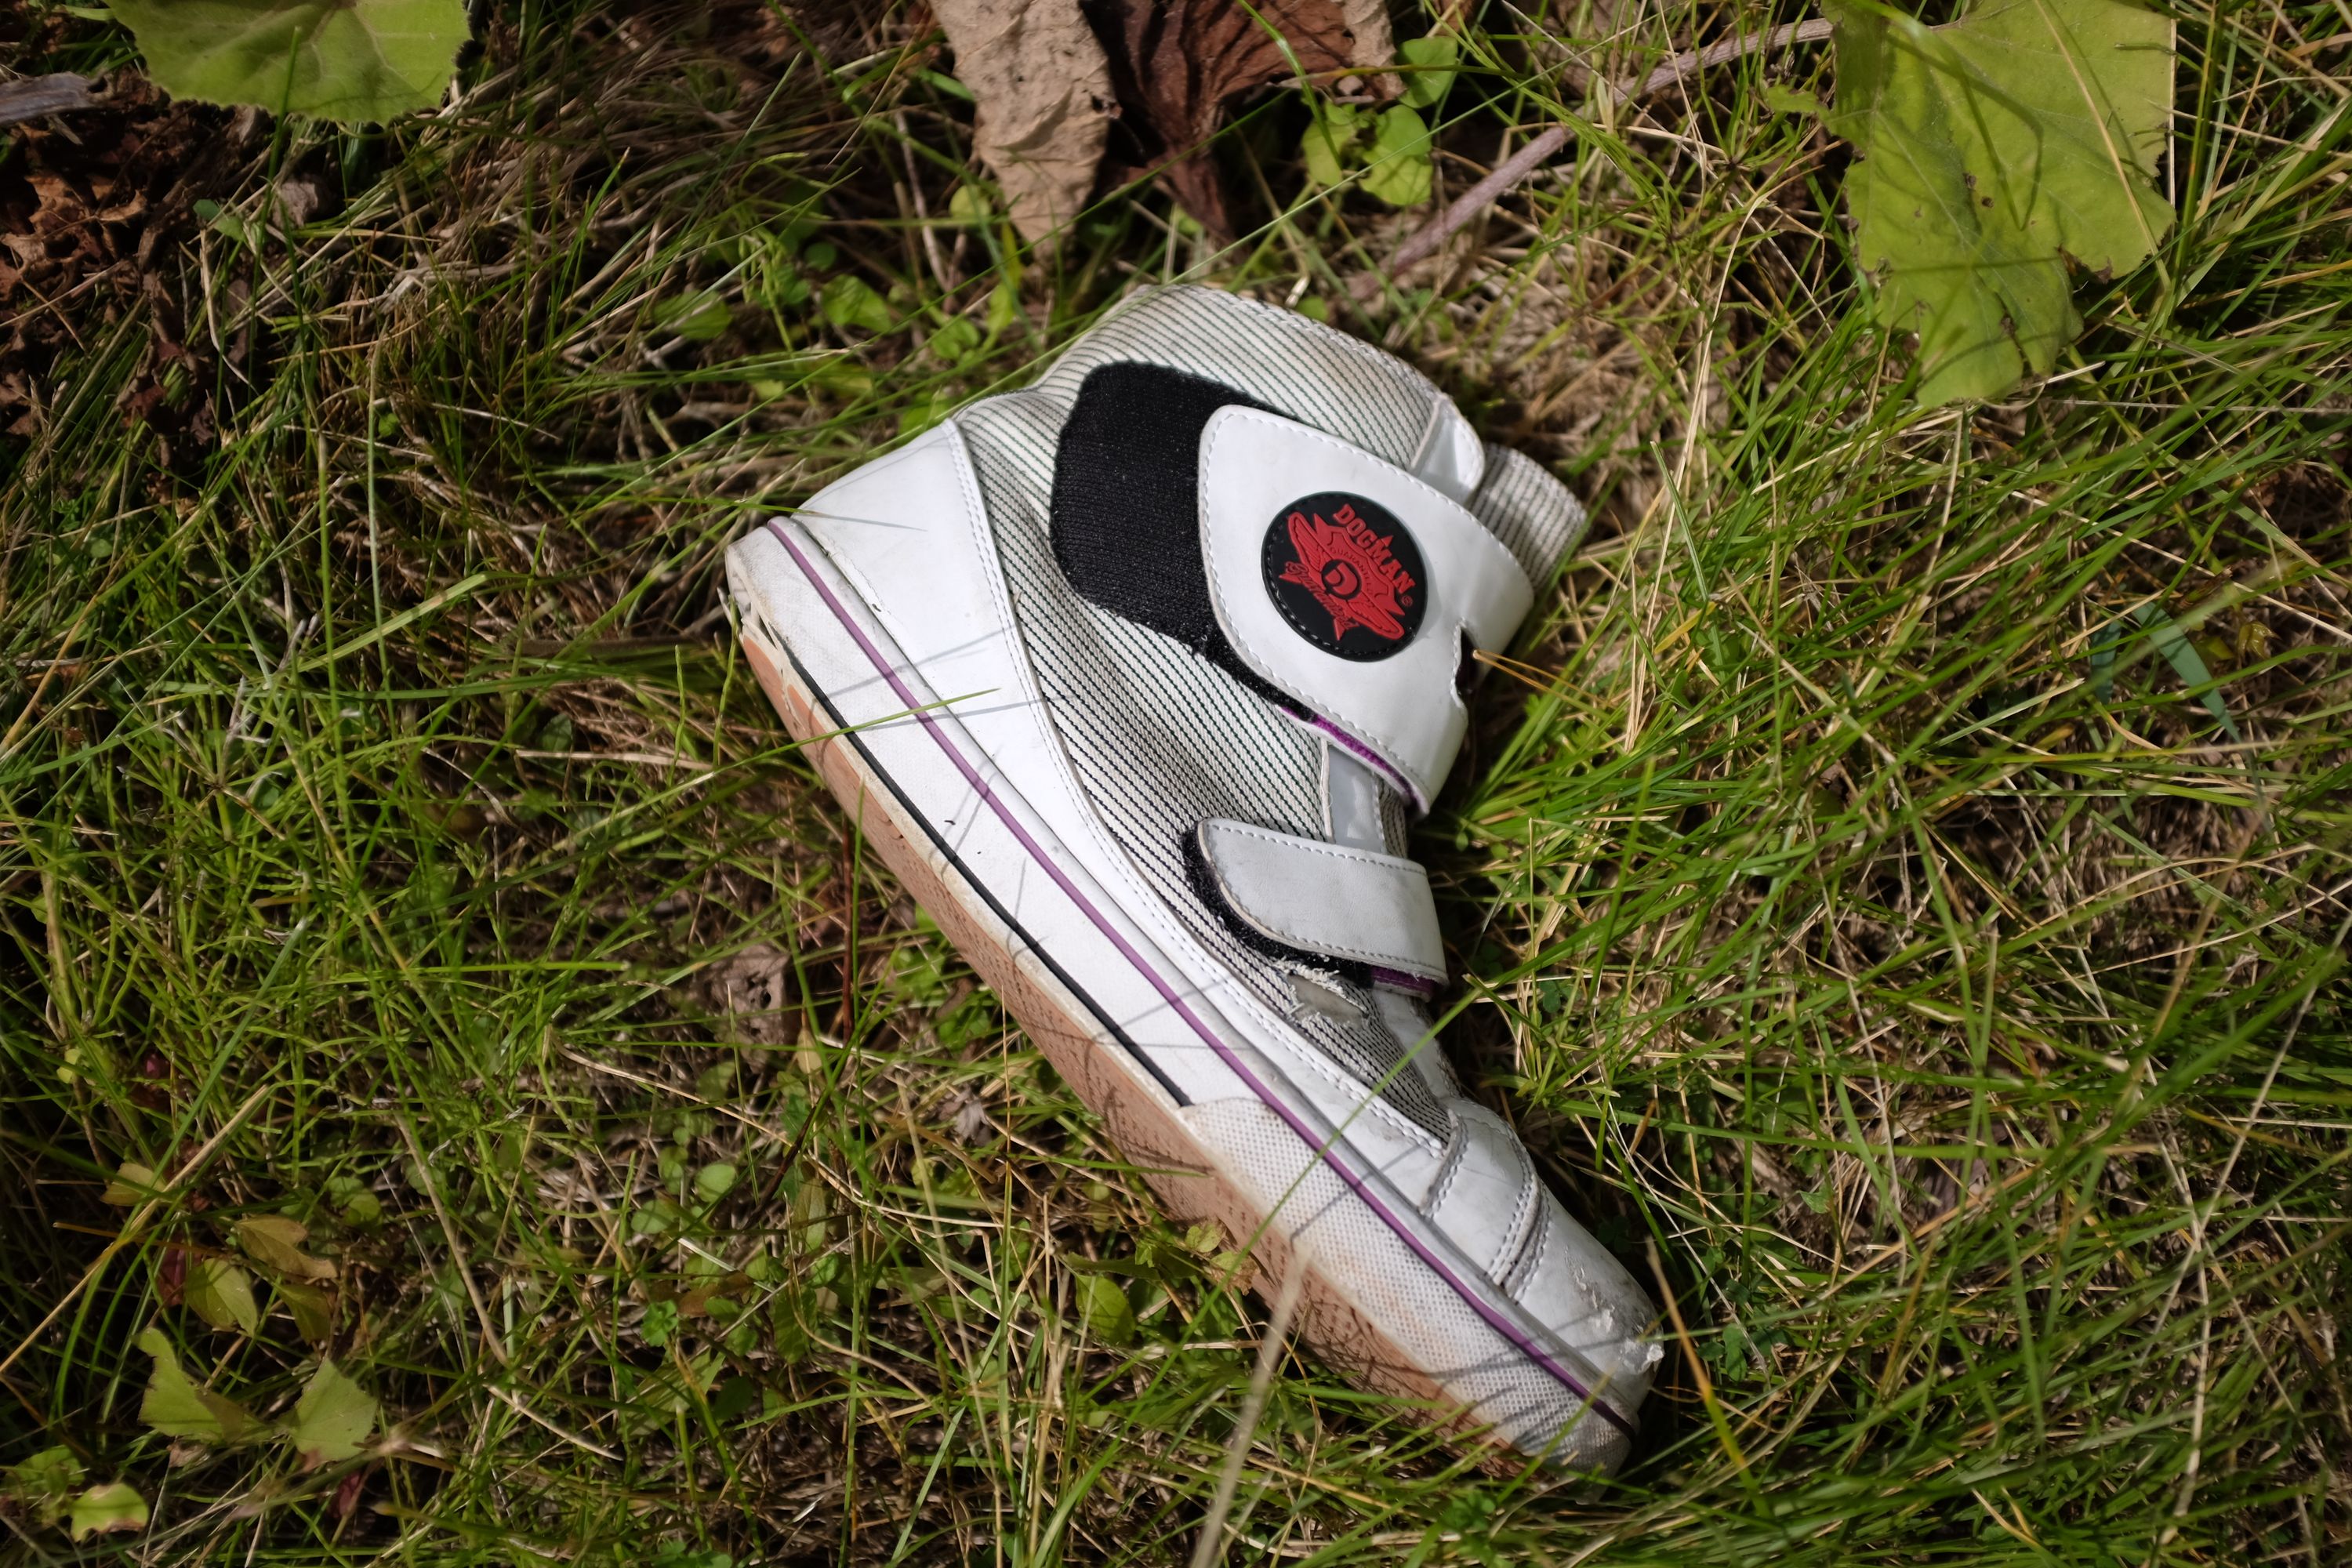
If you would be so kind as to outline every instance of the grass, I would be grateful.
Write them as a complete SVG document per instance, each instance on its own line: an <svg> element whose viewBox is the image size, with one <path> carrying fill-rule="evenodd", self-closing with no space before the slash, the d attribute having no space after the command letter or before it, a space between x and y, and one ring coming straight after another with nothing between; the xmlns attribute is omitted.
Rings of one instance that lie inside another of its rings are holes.
<svg viewBox="0 0 2352 1568"><path fill-rule="evenodd" d="M731 651L717 576L730 535L978 391L1014 383L1139 278L1188 275L1322 309L1429 369L1488 430L1558 465L1599 522L1485 694L1467 765L1421 832L1464 978L1447 1045L1607 1242L1672 1303L1667 1359L1633 1465L1605 1486L1482 1470L1299 1352L1285 1358L1249 1444L1228 1562L2340 1563L2352 1551L2352 1401L2338 1349L2352 1305L2352 989L2346 985L2352 556L2342 17L2331 5L2231 3L2181 13L2176 229L2151 267L2082 288L2088 332L2051 384L1968 415L1906 403L1898 346L1859 326L1834 205L1841 153L1763 87L1824 88L1821 53L1746 62L1643 111L1560 100L1561 41L1610 36L1593 16L1480 14L1442 137L1440 200L1496 158L1498 126L1574 120L1572 155L1361 310L1346 285L1417 219L1349 195L1300 198L1221 248L1141 185L1108 196L1050 258L949 215L969 121L911 15L501 8L457 108L365 137L206 120L232 155L207 217L111 312L101 289L53 304L73 329L31 425L0 448L0 1466L55 1447L147 1500L147 1529L69 1542L16 1479L0 1563L1166 1563L1189 1553L1243 1401L1266 1305L1217 1287L1213 1238L1174 1233L988 994L840 826ZM324 1355L382 1403L359 1455L307 1468L287 1443L174 1444L140 1420L151 1324L210 1389L282 1421ZM1273 100L1227 133L1238 188L1290 200L1298 110ZM287 1270L239 1251L238 1219L294 1217L334 1278L299 1320ZM187 1299L190 1273L239 1259L258 1283L258 1331L211 1331ZM1616 25L1635 58L1728 31L1731 12L1673 7ZM108 64L122 41L84 19L19 69ZM160 1202L106 1202L125 1161L162 1173Z"/></svg>

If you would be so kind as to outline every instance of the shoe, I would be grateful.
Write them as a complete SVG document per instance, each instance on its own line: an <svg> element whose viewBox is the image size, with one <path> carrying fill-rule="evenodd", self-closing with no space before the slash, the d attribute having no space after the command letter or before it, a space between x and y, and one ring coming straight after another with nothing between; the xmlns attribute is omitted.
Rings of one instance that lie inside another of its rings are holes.
<svg viewBox="0 0 2352 1568"><path fill-rule="evenodd" d="M1265 1295L1301 1268L1297 1312L1307 1342L1369 1387L1426 1402L1438 1417L1571 1467L1612 1468L1626 1453L1658 1351L1645 1293L1549 1193L1511 1126L1465 1095L1433 1042L1427 1004L1447 975L1427 873L1405 856L1407 822L1437 795L1464 737L1470 649L1503 649L1584 520L1565 489L1523 455L1482 444L1447 397L1402 363L1299 315L1201 288L1145 291L1069 347L1027 390L985 398L734 543L727 565L747 662L852 817L1180 1219L1216 1221L1250 1256Z"/></svg>

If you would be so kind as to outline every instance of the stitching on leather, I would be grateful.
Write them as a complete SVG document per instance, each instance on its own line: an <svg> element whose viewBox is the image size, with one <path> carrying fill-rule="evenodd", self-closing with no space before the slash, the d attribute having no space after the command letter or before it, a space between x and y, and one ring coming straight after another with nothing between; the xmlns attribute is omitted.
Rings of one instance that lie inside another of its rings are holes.
<svg viewBox="0 0 2352 1568"><path fill-rule="evenodd" d="M1358 1109L1416 1148L1433 1151L1441 1145L1429 1131L1379 1098L1365 1098L1365 1087L1308 1043L1293 1043L1286 1026L1244 989L1238 987L1213 1000L1221 1010L1244 1009L1265 1042L1246 1036L1239 1043L1271 1058L1280 1070L1302 1067L1358 1103ZM1000 571L983 571L991 607L1013 648L1015 679L1024 683L1018 705L1030 711L1045 744L1045 755L1097 837L1107 837L1045 715L1045 706ZM940 428L952 432L950 445L969 526L984 566L998 559L961 427L949 420ZM1120 852L1115 849L1105 870L1148 910L1160 907L1157 897L1141 883ZM844 561L810 534L826 563L863 595L865 585L845 569ZM983 765L1001 782L1004 775L975 744ZM1156 943L1168 940L1140 918L1137 921ZM1318 1118L1326 1114L1309 1098L1309 1108ZM940 717L954 722L951 709ZM868 608L881 621L878 608ZM1192 940L1180 931L1179 940Z"/></svg>
<svg viewBox="0 0 2352 1568"><path fill-rule="evenodd" d="M1402 857L1395 857L1354 847L1316 841L1232 819L1221 818L1203 823L1203 826L1220 833L1249 837L1306 852L1367 864L1381 868L1400 868L1425 879L1425 871L1418 863Z"/></svg>
<svg viewBox="0 0 2352 1568"><path fill-rule="evenodd" d="M1521 1247L1522 1255L1507 1275L1501 1288L1517 1302L1519 1292L1527 1288L1539 1272L1551 1247L1553 1235L1560 1224L1557 1217L1548 1212L1540 1217L1534 1234L1528 1239L1533 1243L1532 1250L1524 1241Z"/></svg>
<svg viewBox="0 0 2352 1568"><path fill-rule="evenodd" d="M1318 951L1357 959L1419 975L1431 974L1443 979L1443 968L1435 969L1418 956L1401 951L1370 949L1336 941L1318 940L1310 943L1301 940L1301 932L1270 928L1251 908L1248 903L1234 894L1232 884L1212 856L1209 866L1216 876L1219 889L1234 910L1269 937Z"/></svg>
<svg viewBox="0 0 2352 1568"><path fill-rule="evenodd" d="M1470 511L1482 527L1487 527L1486 521L1468 506L1469 500L1485 487L1490 464L1485 455L1486 445L1452 401L1441 394L1433 398L1412 458L1407 464L1398 465L1414 477L1419 479L1421 466L1431 451L1433 441L1440 432L1453 427L1444 416L1450 411L1460 427L1468 431L1472 441L1480 448L1481 458L1478 479L1456 504Z"/></svg>
<svg viewBox="0 0 2352 1568"><path fill-rule="evenodd" d="M1466 527L1459 530L1476 550L1486 554L1533 590L1533 584L1510 551L1466 507L1404 468L1360 447L1298 421L1236 405L1218 412L1221 421L1229 426L1247 420L1257 425L1279 425L1314 442L1336 448L1344 456L1369 460L1391 469L1410 487L1437 503L1449 526L1466 521ZM1459 520L1450 514L1459 512ZM1202 466L1207 467L1205 452Z"/></svg>
<svg viewBox="0 0 2352 1568"><path fill-rule="evenodd" d="M1509 1144L1517 1156L1522 1179L1521 1196L1506 1236L1506 1247L1498 1250L1494 1266L1489 1267L1490 1275L1510 1257L1524 1249L1526 1243L1525 1228L1528 1223L1529 1207L1536 1203L1540 1190L1540 1184L1531 1160L1523 1144L1513 1134Z"/></svg>
<svg viewBox="0 0 2352 1568"><path fill-rule="evenodd" d="M835 523L857 521L835 513L801 511L778 514L805 530L824 550L827 562L850 584L871 614L898 639L897 618L886 610L884 598L850 554L845 540L828 542L827 535L835 531L812 527L811 522ZM935 446L948 448L951 467L956 469L960 486L965 487L968 515L974 495L961 444L961 431L950 421L877 462L874 468L886 469L901 465L905 460Z"/></svg>
<svg viewBox="0 0 2352 1568"><path fill-rule="evenodd" d="M1516 1156L1521 1180L1520 1199L1493 1256L1479 1266L1490 1279L1496 1279L1505 1261L1525 1248L1528 1209L1540 1190L1534 1168L1525 1149L1509 1129L1472 1102L1465 1102L1470 1112L1457 1107L1452 1111L1461 1131L1459 1142L1450 1152L1450 1162L1423 1212L1434 1221L1454 1184L1471 1139L1470 1124L1475 1121L1483 1125L1501 1128L1509 1151Z"/></svg>
<svg viewBox="0 0 2352 1568"><path fill-rule="evenodd" d="M1206 847L1204 828L1216 818L1200 824L1181 839L1186 870L1193 890L1244 944L1257 948L1264 955L1292 969L1308 969L1327 973L1335 972L1356 984L1368 986L1373 984L1367 964L1340 952L1323 951L1294 941L1295 933L1278 930L1262 921L1242 900Z"/></svg>
<svg viewBox="0 0 2352 1568"><path fill-rule="evenodd" d="M1331 721L1315 713L1284 708L1284 716L1310 733L1324 748L1328 757L1336 742L1351 759L1374 770L1390 785L1406 797L1416 815L1426 814L1428 797L1393 764L1359 739L1343 731Z"/></svg>
<svg viewBox="0 0 2352 1568"><path fill-rule="evenodd" d="M1429 456L1438 433L1444 426L1440 401L1433 400L1423 422L1421 433L1415 442L1412 457L1405 463L1399 465L1418 477L1424 459ZM1457 502L1467 510L1467 494ZM1478 487L1474 484L1468 494L1475 495Z"/></svg>
<svg viewBox="0 0 2352 1568"><path fill-rule="evenodd" d="M1437 1178L1430 1195L1423 1206L1423 1214L1433 1223L1444 1207L1463 1165L1470 1137L1469 1122L1458 1111L1454 1112L1455 1132L1444 1153Z"/></svg>
<svg viewBox="0 0 2352 1568"><path fill-rule="evenodd" d="M1321 708L1299 685L1279 673L1273 660L1223 612L1228 595L1214 549L1209 548L1209 496L1206 485L1202 486L1200 505L1204 568L1210 580L1212 609L1230 642L1244 653L1260 674L1316 712ZM1351 719L1349 725L1373 742L1391 766L1397 766L1396 758L1402 749L1395 738L1364 721ZM1217 444L1233 423L1222 411L1211 423L1200 466L1205 474ZM1412 782L1424 795L1434 794L1415 778ZM1398 771L1411 776L1401 765Z"/></svg>

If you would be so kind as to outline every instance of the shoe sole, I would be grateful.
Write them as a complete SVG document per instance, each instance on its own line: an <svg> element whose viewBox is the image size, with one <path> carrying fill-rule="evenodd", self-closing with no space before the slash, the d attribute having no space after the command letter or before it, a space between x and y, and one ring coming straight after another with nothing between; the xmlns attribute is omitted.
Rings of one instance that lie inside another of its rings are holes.
<svg viewBox="0 0 2352 1568"><path fill-rule="evenodd" d="M1112 1142L1178 1221L1215 1224L1245 1257L1249 1276L1238 1281L1269 1300L1299 1263L1292 1240L1245 1193L1221 1159L1144 1084L1149 1067L1095 1021L1097 1014L1064 980L1039 946L1022 932L1027 963L1013 945L1010 921L903 794L797 662L780 630L773 652L749 631L740 646L772 706L875 853L934 921L1085 1104L1100 1118ZM1309 1247L1295 1318L1305 1342L1359 1384L1406 1403L1435 1426L1479 1442L1488 1466L1510 1468L1525 1456L1444 1386L1442 1371L1425 1366L1356 1302ZM803 552L822 548L776 529L772 534L840 624L823 634L848 633L887 679L890 664ZM1614 1431L1598 1443L1580 1433L1579 1465L1611 1470L1630 1447L1631 1427L1610 1408L1562 1377Z"/></svg>

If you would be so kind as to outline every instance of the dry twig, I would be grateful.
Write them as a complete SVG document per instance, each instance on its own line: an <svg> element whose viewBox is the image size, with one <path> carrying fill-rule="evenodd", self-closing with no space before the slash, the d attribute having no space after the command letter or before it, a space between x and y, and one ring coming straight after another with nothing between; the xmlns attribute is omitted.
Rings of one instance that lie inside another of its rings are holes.
<svg viewBox="0 0 2352 1568"><path fill-rule="evenodd" d="M58 73L0 83L0 127L49 115L92 108L96 102L90 91L95 79L70 73Z"/></svg>
<svg viewBox="0 0 2352 1568"><path fill-rule="evenodd" d="M1302 1246L1294 1250L1289 1269L1260 1341L1255 1366L1230 1438L1218 1485L1199 1532L1190 1568L1210 1568L1221 1558L1223 1527L1236 1496L1241 1474L1282 1352L1309 1265L1307 1247Z"/></svg>

